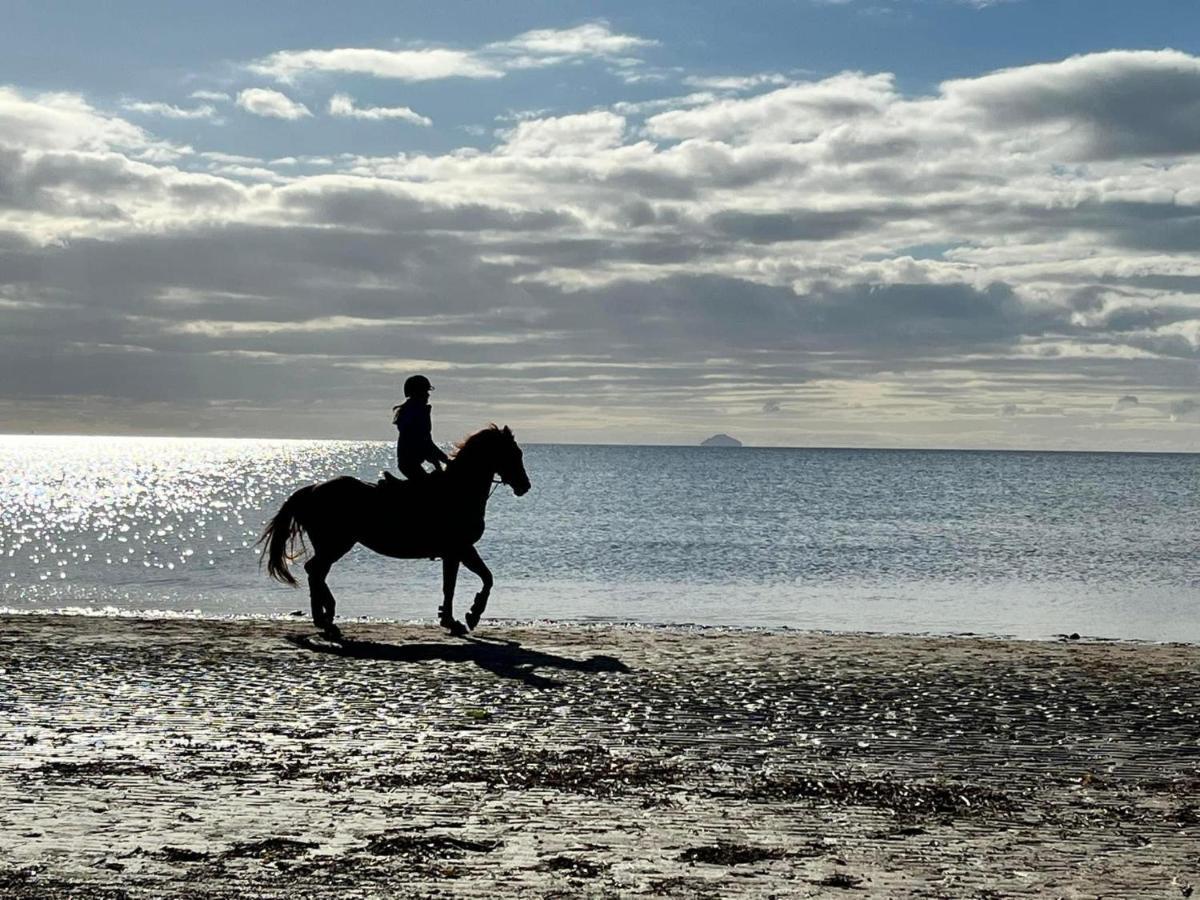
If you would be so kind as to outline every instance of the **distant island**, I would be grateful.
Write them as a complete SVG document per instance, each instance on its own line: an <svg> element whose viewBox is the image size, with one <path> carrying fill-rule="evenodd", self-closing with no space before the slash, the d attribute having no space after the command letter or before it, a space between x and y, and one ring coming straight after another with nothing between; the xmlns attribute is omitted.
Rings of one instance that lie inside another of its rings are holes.
<svg viewBox="0 0 1200 900"><path fill-rule="evenodd" d="M742 447L743 445L741 441L729 435L723 433L719 433L712 436L701 442L700 446L705 447Z"/></svg>

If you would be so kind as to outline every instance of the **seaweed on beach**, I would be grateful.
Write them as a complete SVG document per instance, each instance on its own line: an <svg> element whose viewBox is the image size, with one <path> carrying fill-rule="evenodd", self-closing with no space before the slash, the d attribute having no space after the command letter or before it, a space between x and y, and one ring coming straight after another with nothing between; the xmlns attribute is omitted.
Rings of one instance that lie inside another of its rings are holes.
<svg viewBox="0 0 1200 900"><path fill-rule="evenodd" d="M824 849L811 845L801 850L788 850L779 848L745 845L728 842L719 842L714 845L700 846L686 849L677 857L681 862L731 866L793 858L803 858L823 855Z"/></svg>
<svg viewBox="0 0 1200 900"><path fill-rule="evenodd" d="M209 860L210 856L207 852L172 846L164 846L150 855L154 858L169 862L197 862Z"/></svg>
<svg viewBox="0 0 1200 900"><path fill-rule="evenodd" d="M1200 824L1200 808L1189 804L1177 808L1167 815L1168 820L1185 825L1195 825Z"/></svg>
<svg viewBox="0 0 1200 900"><path fill-rule="evenodd" d="M582 859L563 855L559 855L545 859L533 868L539 871L545 871L562 872L574 877L583 878L597 878L609 868L606 864L596 863Z"/></svg>
<svg viewBox="0 0 1200 900"><path fill-rule="evenodd" d="M647 885L645 893L655 896L684 896L698 900L706 900L722 896L708 879L674 876L653 880Z"/></svg>
<svg viewBox="0 0 1200 900"><path fill-rule="evenodd" d="M161 771L158 767L130 760L96 760L84 762L62 761L49 761L32 770L30 774L48 778L56 778L86 780L101 778L135 776L139 775L150 776L160 775Z"/></svg>
<svg viewBox="0 0 1200 900"><path fill-rule="evenodd" d="M494 787L518 790L545 789L599 796L612 796L643 788L658 788L681 780L683 773L679 766L661 760L618 757L599 745L561 750L538 749L533 751L509 748L486 753L458 754L441 766L412 773L381 773L372 780L373 786L382 789L452 782L485 784Z"/></svg>
<svg viewBox="0 0 1200 900"><path fill-rule="evenodd" d="M0 869L0 896L7 898L35 898L39 900L129 900L130 894L122 888L88 884L51 877L43 877L40 868L31 866L17 869Z"/></svg>
<svg viewBox="0 0 1200 900"><path fill-rule="evenodd" d="M812 883L820 886L841 888L846 889L858 889L862 884L864 879L844 873L837 872Z"/></svg>
<svg viewBox="0 0 1200 900"><path fill-rule="evenodd" d="M365 848L367 853L376 856L403 856L414 862L426 862L439 859L454 858L462 858L468 853L489 853L501 845L496 841L478 841L461 839L442 835L423 836L410 833L396 833L381 835L371 840Z"/></svg>
<svg viewBox="0 0 1200 900"><path fill-rule="evenodd" d="M824 777L802 775L786 777L765 777L754 780L745 792L738 792L737 796L758 801L816 800L842 805L889 809L903 815L926 814L967 815L989 812L1013 812L1020 806L1010 795L988 788L951 782L898 781L886 778L876 779L856 779L833 775Z"/></svg>
<svg viewBox="0 0 1200 900"><path fill-rule="evenodd" d="M251 857L269 861L283 859L290 859L300 856L317 847L316 843L285 838L273 837L256 841L235 843L222 855L235 858Z"/></svg>

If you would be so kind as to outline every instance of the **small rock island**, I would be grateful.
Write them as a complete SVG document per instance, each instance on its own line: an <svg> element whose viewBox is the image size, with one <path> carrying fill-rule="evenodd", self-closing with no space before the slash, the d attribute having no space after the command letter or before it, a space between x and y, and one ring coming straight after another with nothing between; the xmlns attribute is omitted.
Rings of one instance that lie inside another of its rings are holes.
<svg viewBox="0 0 1200 900"><path fill-rule="evenodd" d="M743 445L741 441L729 435L722 433L718 433L708 438L701 442L700 446L705 447L742 447Z"/></svg>

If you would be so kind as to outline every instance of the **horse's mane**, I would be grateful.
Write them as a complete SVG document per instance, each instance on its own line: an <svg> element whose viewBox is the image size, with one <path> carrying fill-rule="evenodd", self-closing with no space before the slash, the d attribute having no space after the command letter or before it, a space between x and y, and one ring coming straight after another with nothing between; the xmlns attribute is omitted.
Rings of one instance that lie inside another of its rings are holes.
<svg viewBox="0 0 1200 900"><path fill-rule="evenodd" d="M484 428L468 436L461 441L455 444L450 456L452 461L456 461L465 456L469 457L474 452L483 449L499 437L506 437L510 440L514 439L510 429L506 426L502 428L493 422Z"/></svg>

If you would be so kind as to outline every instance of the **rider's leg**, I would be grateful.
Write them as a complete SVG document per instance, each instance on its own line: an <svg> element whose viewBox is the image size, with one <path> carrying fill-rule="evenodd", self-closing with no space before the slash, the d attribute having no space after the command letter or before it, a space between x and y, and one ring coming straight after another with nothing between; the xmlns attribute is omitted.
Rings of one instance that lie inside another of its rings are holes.
<svg viewBox="0 0 1200 900"><path fill-rule="evenodd" d="M428 472L418 463L398 464L399 471L410 481L417 481L428 477Z"/></svg>
<svg viewBox="0 0 1200 900"><path fill-rule="evenodd" d="M471 608L465 616L466 626L472 630L476 627L486 607L493 583L492 574L473 546L461 554L461 563L482 580L482 587L475 597Z"/></svg>

